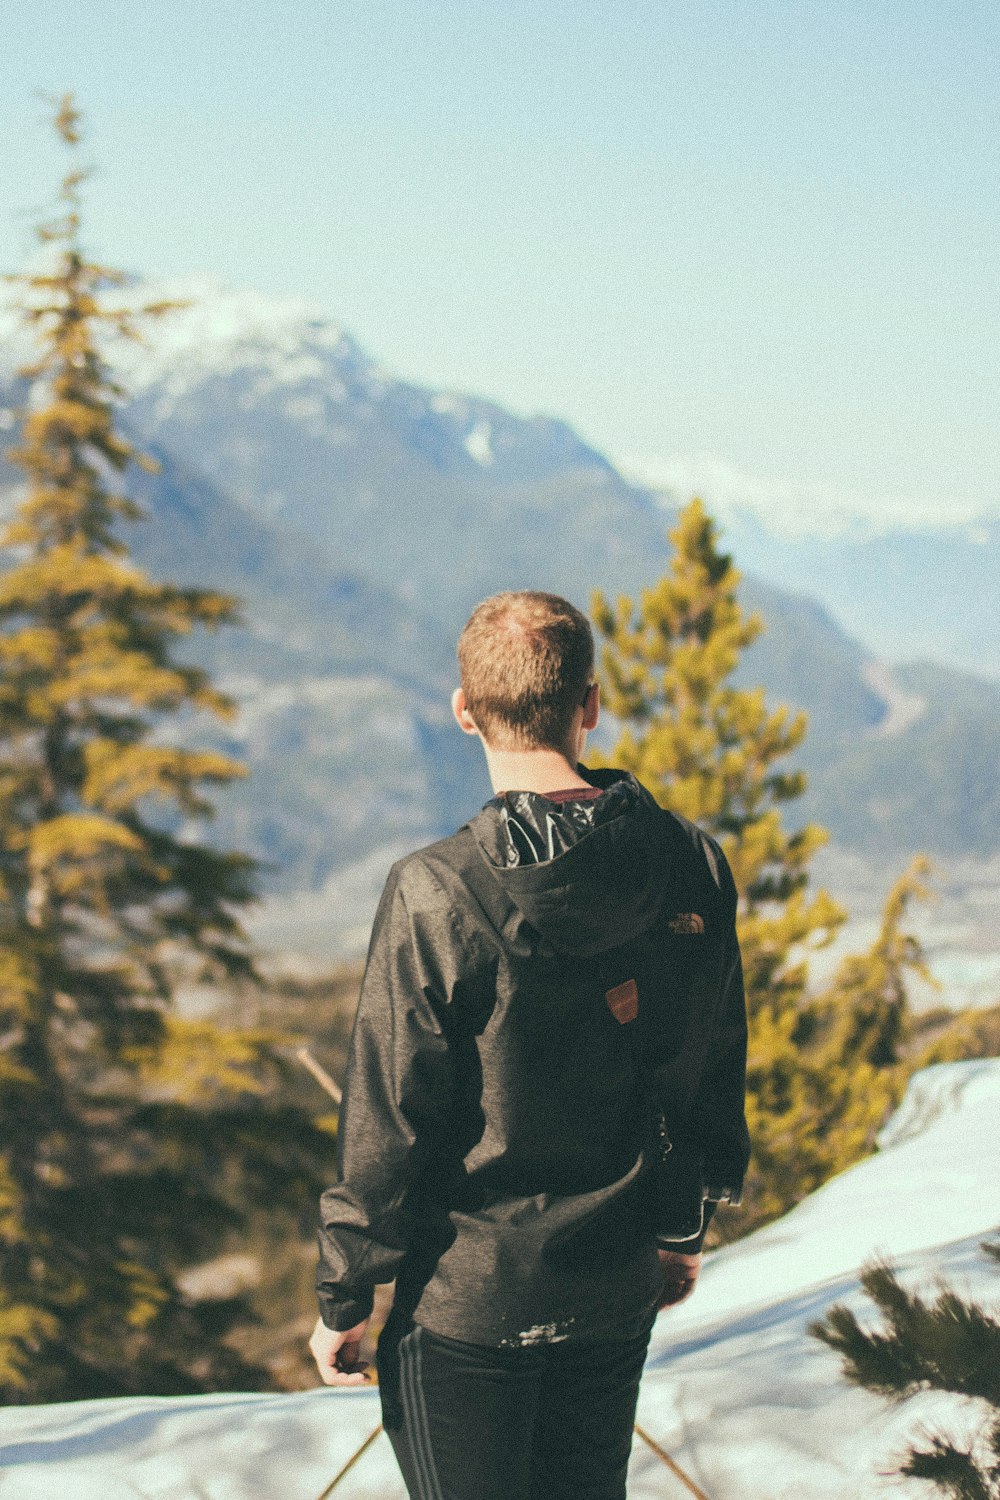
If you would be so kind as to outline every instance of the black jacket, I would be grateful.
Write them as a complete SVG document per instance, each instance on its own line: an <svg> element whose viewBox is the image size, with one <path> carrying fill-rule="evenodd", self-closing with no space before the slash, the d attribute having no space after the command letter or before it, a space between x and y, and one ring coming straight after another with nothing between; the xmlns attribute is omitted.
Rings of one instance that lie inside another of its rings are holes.
<svg viewBox="0 0 1000 1500"><path fill-rule="evenodd" d="M744 1112L746 1019L732 877L719 845L692 823L662 809L630 772L577 768L603 794L591 801L559 804L531 791L500 794L455 833L394 863L375 916L349 1053L337 1148L339 1183L322 1194L317 1288L323 1322L346 1330L371 1312L373 1286L396 1279L396 1303L432 1332L487 1345L628 1335L653 1315L660 1286L657 1213L649 1171L642 1077L650 1081L676 1149L692 1158L709 1199L738 1202L749 1151ZM699 1249L703 1231L677 1248Z"/></svg>

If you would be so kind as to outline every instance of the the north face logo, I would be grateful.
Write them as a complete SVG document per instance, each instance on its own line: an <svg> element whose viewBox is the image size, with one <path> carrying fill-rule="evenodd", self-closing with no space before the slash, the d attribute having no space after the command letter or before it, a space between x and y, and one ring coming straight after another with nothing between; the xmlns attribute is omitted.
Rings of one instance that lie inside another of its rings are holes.
<svg viewBox="0 0 1000 1500"><path fill-rule="evenodd" d="M635 979L630 979L606 991L605 998L610 1010L618 1022L624 1024L634 1020L638 1011L638 991Z"/></svg>
<svg viewBox="0 0 1000 1500"><path fill-rule="evenodd" d="M703 918L698 913L680 913L669 921L667 925L673 931L677 933L700 934L704 933L705 927Z"/></svg>

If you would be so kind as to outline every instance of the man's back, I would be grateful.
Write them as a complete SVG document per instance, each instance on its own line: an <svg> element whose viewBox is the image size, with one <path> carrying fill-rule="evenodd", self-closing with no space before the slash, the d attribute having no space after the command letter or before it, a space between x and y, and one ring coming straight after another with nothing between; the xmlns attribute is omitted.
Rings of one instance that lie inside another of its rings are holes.
<svg viewBox="0 0 1000 1500"><path fill-rule="evenodd" d="M375 922L352 1044L338 1148L342 1182L324 1194L320 1297L330 1318L345 1299L364 1308L373 1284L397 1276L396 1302L420 1324L448 1337L486 1345L628 1336L651 1320L661 1286L649 1177L642 1172L646 1129L644 1075L654 1078L673 1136L704 1154L706 1178L736 1196L746 1163L742 1101L745 1025L734 933L735 892L719 847L693 826L664 811L629 773L579 770L595 790L567 800L524 791L495 797L460 830L394 864Z"/></svg>
<svg viewBox="0 0 1000 1500"><path fill-rule="evenodd" d="M715 1200L737 1201L748 1154L744 1113L746 1022L732 876L717 843L663 808L629 772L581 765L587 733L597 725L600 699L590 624L572 602L542 591L501 592L477 605L457 640L462 684L451 696L457 724L482 743L495 796L460 830L394 864L376 914L349 1055L338 1138L339 1183L322 1195L318 1287L321 1315L310 1341L322 1377L329 1385L362 1381L357 1359L377 1284L396 1280L395 1301L377 1342L382 1420L414 1500L623 1500L638 1387L655 1314L690 1294L697 1278L702 1240Z"/></svg>

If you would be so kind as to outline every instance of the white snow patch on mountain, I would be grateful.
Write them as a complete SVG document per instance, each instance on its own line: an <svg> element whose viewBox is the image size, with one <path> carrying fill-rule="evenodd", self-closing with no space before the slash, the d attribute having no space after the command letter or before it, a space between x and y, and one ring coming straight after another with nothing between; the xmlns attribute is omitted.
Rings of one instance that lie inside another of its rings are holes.
<svg viewBox="0 0 1000 1500"><path fill-rule="evenodd" d="M471 457L482 466L489 466L496 460L491 445L492 427L490 422L484 420L476 423L465 439L463 445Z"/></svg>
<svg viewBox="0 0 1000 1500"><path fill-rule="evenodd" d="M979 1253L979 1241L1000 1223L1000 1190L995 1145L1000 1128L1000 1059L940 1065L915 1076L900 1108L882 1133L877 1154L830 1181L781 1220L707 1257L699 1288L689 1302L658 1317L640 1396L638 1422L714 1500L857 1500L857 1496L926 1499L926 1487L884 1477L919 1422L944 1417L957 1432L976 1415L933 1392L894 1407L842 1380L837 1357L806 1330L834 1301L845 1301L868 1322L872 1310L858 1290L858 1269L875 1254L894 1257L905 1283L933 1291L935 1277L944 1274L959 1292L996 1308L1000 1303L996 1266ZM277 1395L244 1394L103 1400L6 1409L0 1416L0 1500L40 1500L69 1494L83 1500L314 1500L376 1427L380 1416L376 1391L346 1388ZM404 1500L405 1493L386 1439L380 1435L337 1489L337 1500ZM688 1493L645 1443L636 1437L629 1476L629 1500L676 1500Z"/></svg>
<svg viewBox="0 0 1000 1500"><path fill-rule="evenodd" d="M187 303L150 325L146 344L119 346L115 351L115 365L129 391L137 394L152 386L162 387L175 398L212 377L230 375L239 370L253 370L258 391L325 379L332 363L348 360L375 379L380 373L342 327L304 300L230 288L214 281L200 278L142 284L129 293L129 302L170 300Z"/></svg>
<svg viewBox="0 0 1000 1500"><path fill-rule="evenodd" d="M468 413L468 401L452 393L446 392L434 394L429 403L430 409L437 415L453 416L459 421L464 421Z"/></svg>
<svg viewBox="0 0 1000 1500"><path fill-rule="evenodd" d="M927 699L921 695L909 693L901 687L890 665L876 660L869 660L862 668L862 675L869 686L882 700L886 709L885 718L873 729L874 736L881 738L894 738L901 735L924 716L928 708Z"/></svg>
<svg viewBox="0 0 1000 1500"><path fill-rule="evenodd" d="M693 495L699 495L712 513L724 520L743 514L751 516L772 534L791 541L808 537L865 539L897 530L940 530L968 525L972 537L985 544L989 535L975 523L999 512L995 505L940 496L871 495L824 484L784 482L747 474L717 455L705 452L673 455L663 458L634 458L618 464L619 471L632 482L657 491L670 506L685 504Z"/></svg>
<svg viewBox="0 0 1000 1500"><path fill-rule="evenodd" d="M158 319L137 321L144 338L141 343L119 338L102 340L105 353L129 394L140 394L154 385L175 400L209 378L228 376L239 370L252 370L269 388L328 378L332 367L348 363L359 377L383 390L391 380L337 322L304 299L233 288L211 278L188 277L174 279L138 280L122 289L109 288L104 299L107 306L137 309L146 304L164 302L184 303ZM4 349L0 374L8 374L31 353L31 347L8 298L8 305L0 305L0 349Z"/></svg>

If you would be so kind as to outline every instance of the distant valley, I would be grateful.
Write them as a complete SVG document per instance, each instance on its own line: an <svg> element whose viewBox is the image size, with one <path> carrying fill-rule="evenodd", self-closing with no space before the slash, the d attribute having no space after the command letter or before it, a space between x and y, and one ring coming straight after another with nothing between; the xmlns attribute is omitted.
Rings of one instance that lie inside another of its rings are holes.
<svg viewBox="0 0 1000 1500"><path fill-rule="evenodd" d="M770 482L744 473L711 454L697 453L634 466L669 507L683 503L693 492L704 496L721 523L725 542L749 572L782 588L805 591L829 609L843 629L864 643L873 654L891 661L923 660L1000 679L1000 489L974 499L875 497L840 492L827 486Z"/></svg>
<svg viewBox="0 0 1000 1500"><path fill-rule="evenodd" d="M349 335L298 306L244 294L207 291L122 367L132 397L123 414L128 429L162 461L158 475L133 474L133 489L152 517L126 534L135 554L157 575L224 587L243 598L247 625L192 645L242 705L235 724L172 726L168 731L221 743L250 762L252 777L223 794L211 838L245 847L267 862L261 929L272 943L335 952L363 951L373 900L391 857L456 827L491 794L477 747L452 725L447 699L455 679L454 638L475 601L507 587L550 587L588 610L593 587L634 596L667 568L669 514L654 492L632 484L558 419L516 417L495 404L399 382L378 367ZM938 663L903 662L899 633L927 604L929 578L917 565L884 590L885 650L863 646L805 586L825 575L819 554L786 588L748 566L743 602L764 615L769 628L740 663L740 680L765 683L770 697L808 710L811 730L800 757L811 783L793 815L829 824L838 848L896 870L911 850L985 859L1000 853L1000 683ZM21 394L0 352L0 421L7 423ZM979 657L987 667L999 647L992 623L984 619ZM0 504L13 504L18 474L0 466ZM741 567L761 560L728 529L725 533Z"/></svg>

